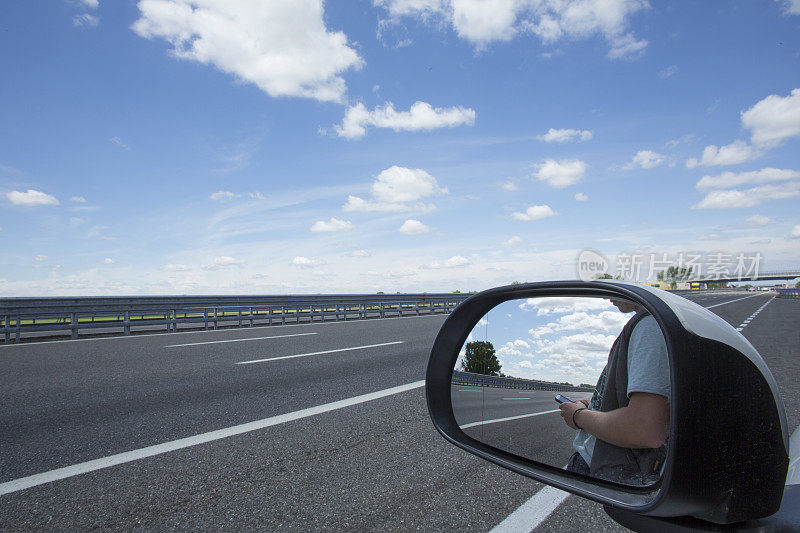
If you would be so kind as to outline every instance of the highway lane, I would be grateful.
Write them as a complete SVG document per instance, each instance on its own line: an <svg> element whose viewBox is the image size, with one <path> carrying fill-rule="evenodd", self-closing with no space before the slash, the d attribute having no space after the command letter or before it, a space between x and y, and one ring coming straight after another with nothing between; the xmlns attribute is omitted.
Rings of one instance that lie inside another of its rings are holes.
<svg viewBox="0 0 800 533"><path fill-rule="evenodd" d="M0 496L0 529L82 528L121 529L223 528L299 529L489 529L538 491L541 485L474 458L446 443L431 427L420 388L378 400ZM422 379L430 345L443 318L431 317L144 337L0 348L0 401L11 408L0 413L0 481L208 430L278 414ZM774 300L742 332L761 352L768 364L784 371L775 374L785 398L792 429L800 418L800 404L789 401L798 377L796 323L800 310L794 301ZM619 529L596 505L570 496L539 528L560 531L577 524ZM378 349L313 356L237 367L234 362L269 355L286 355L399 340L405 343ZM750 315L769 298L765 294L711 309L732 322ZM164 348L169 344L267 335L296 331L318 332L316 336Z"/></svg>

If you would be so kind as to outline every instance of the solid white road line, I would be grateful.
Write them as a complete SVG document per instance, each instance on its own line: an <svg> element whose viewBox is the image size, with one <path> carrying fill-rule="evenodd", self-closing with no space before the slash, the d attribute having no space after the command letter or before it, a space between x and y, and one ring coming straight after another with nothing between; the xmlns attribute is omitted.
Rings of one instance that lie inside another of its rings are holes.
<svg viewBox="0 0 800 533"><path fill-rule="evenodd" d="M421 380L403 385L320 405L313 407L209 432L113 455L17 479L0 484L0 496L43 484L169 452L198 445L308 417L412 390L424 386L425 382Z"/></svg>
<svg viewBox="0 0 800 533"><path fill-rule="evenodd" d="M505 401L516 400L525 400L532 399L529 397L516 397L512 398L503 398L501 399Z"/></svg>
<svg viewBox="0 0 800 533"><path fill-rule="evenodd" d="M394 341L392 342L346 348L314 352L302 354L283 356L253 360L239 362L235 363L239 365L258 363L278 360L295 358L311 356L332 353L373 348L377 347L401 344L405 341Z"/></svg>
<svg viewBox="0 0 800 533"><path fill-rule="evenodd" d="M477 426L490 424L525 418L541 415L553 413L560 412L560 409L546 411L514 416L496 419L489 420L470 423L463 425L459 426L462 430L468 428Z"/></svg>
<svg viewBox="0 0 800 533"><path fill-rule="evenodd" d="M281 335L250 338L235 339L201 342L180 344L168 345L164 346L165 348L180 347L222 343L237 342L271 339L294 337L316 335L319 333L313 332L311 333L305 333Z"/></svg>
<svg viewBox="0 0 800 533"><path fill-rule="evenodd" d="M489 533L528 533L537 527L568 497L570 493L546 485L499 524L492 529Z"/></svg>
<svg viewBox="0 0 800 533"><path fill-rule="evenodd" d="M758 296L761 296L761 294L756 294L752 295L724 302L705 307L706 309L710 309L716 307L739 301L750 298Z"/></svg>

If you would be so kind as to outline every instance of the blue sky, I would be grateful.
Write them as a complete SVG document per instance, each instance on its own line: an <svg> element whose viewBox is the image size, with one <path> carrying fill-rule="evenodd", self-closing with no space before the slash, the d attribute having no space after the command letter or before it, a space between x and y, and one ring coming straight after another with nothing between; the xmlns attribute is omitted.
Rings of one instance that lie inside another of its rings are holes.
<svg viewBox="0 0 800 533"><path fill-rule="evenodd" d="M489 341L494 346L503 374L514 377L580 384L595 384L608 361L609 350L624 326L633 315L621 313L608 299L581 297L546 297L507 301L490 310L471 331L466 342L479 341ZM464 347L459 357L464 357ZM460 368L461 362L457 362L456 368Z"/></svg>
<svg viewBox="0 0 800 533"><path fill-rule="evenodd" d="M141 1L63 0L41 5L31 2L5 3L0 29L0 191L0 295L284 293L477 290L514 281L574 278L577 254L588 247L612 258L618 253L762 253L766 270L800 266L800 2L766 0L669 4L628 0L507 0L222 1L146 0Z"/></svg>

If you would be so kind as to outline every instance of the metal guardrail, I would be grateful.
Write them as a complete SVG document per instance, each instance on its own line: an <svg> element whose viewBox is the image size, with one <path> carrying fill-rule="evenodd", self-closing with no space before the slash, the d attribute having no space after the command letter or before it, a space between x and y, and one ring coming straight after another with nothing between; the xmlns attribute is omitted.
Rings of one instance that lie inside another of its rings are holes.
<svg viewBox="0 0 800 533"><path fill-rule="evenodd" d="M346 295L266 296L125 297L27 298L0 298L0 332L6 343L22 341L23 333L62 332L77 340L80 331L99 328L120 328L123 335L131 335L131 328L154 330L163 328L168 332L175 332L180 324L193 325L206 330L226 326L284 325L288 323L304 323L428 314L449 313L471 294L450 293L444 294Z"/></svg>
<svg viewBox="0 0 800 533"><path fill-rule="evenodd" d="M455 385L527 390L566 391L594 392L594 388L578 387L526 379L494 376L454 370L451 383Z"/></svg>
<svg viewBox="0 0 800 533"><path fill-rule="evenodd" d="M776 289L778 294L777 297L779 298L800 299L800 289L793 288L791 289Z"/></svg>

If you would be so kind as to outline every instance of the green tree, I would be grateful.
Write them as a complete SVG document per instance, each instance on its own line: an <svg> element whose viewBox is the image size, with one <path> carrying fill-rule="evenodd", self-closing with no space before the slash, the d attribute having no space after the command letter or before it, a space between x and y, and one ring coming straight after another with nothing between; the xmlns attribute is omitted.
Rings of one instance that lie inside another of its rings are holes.
<svg viewBox="0 0 800 533"><path fill-rule="evenodd" d="M501 365L496 355L492 343L483 341L474 341L466 344L465 348L465 356L462 362L462 371L495 376L499 375Z"/></svg>
<svg viewBox="0 0 800 533"><path fill-rule="evenodd" d="M607 273L603 273L601 274L597 274L595 275L595 279L613 279L613 277L611 274Z"/></svg>
<svg viewBox="0 0 800 533"><path fill-rule="evenodd" d="M800 282L798 282L795 284L795 288L800 288Z"/></svg>
<svg viewBox="0 0 800 533"><path fill-rule="evenodd" d="M657 273L657 280L662 281L684 281L690 279L692 272L692 267L683 267L671 266Z"/></svg>

